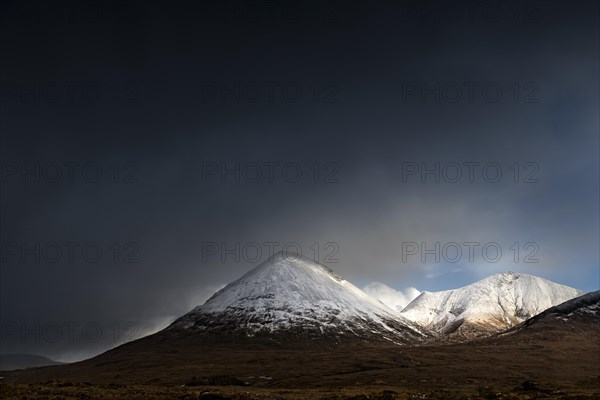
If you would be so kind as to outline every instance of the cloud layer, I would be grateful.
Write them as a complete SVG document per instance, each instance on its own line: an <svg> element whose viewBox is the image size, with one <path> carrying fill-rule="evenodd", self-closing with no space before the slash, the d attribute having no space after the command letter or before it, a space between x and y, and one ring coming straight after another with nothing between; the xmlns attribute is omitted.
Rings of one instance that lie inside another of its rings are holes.
<svg viewBox="0 0 600 400"><path fill-rule="evenodd" d="M380 301L389 307L397 311L400 311L413 300L420 295L421 292L415 288L410 287L405 289L404 291L399 291L379 282L371 282L363 288L363 291Z"/></svg>

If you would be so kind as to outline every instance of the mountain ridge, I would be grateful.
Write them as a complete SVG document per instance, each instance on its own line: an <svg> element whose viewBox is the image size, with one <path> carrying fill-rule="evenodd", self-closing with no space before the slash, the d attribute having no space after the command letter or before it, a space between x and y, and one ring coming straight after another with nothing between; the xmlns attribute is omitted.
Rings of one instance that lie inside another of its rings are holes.
<svg viewBox="0 0 600 400"><path fill-rule="evenodd" d="M403 309L400 314L424 327L443 335L469 338L492 334L511 327L551 307L583 294L582 291L535 276L516 272L504 272L490 276L481 280L460 288L436 292L423 292Z"/></svg>
<svg viewBox="0 0 600 400"><path fill-rule="evenodd" d="M508 330L507 333L517 332L534 325L546 322L550 320L566 322L582 322L592 321L600 324L600 290L589 292L580 296L551 307Z"/></svg>

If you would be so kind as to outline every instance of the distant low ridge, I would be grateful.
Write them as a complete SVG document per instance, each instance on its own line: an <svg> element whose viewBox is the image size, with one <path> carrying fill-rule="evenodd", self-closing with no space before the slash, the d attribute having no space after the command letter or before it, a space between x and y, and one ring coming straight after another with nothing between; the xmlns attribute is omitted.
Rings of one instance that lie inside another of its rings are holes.
<svg viewBox="0 0 600 400"><path fill-rule="evenodd" d="M0 354L0 371L7 371L19 369L38 367L54 365L58 365L63 364L40 355L30 354Z"/></svg>

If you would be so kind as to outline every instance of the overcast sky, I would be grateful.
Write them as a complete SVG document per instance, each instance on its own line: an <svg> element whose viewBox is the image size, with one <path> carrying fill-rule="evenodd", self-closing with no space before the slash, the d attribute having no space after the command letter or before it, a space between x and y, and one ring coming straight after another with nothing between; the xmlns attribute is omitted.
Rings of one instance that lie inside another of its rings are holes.
<svg viewBox="0 0 600 400"><path fill-rule="evenodd" d="M53 3L5 2L1 14L1 238L1 351L35 353L67 361L88 357L129 339L160 329L268 257L270 250L293 250L324 263L355 285L411 297L416 291L451 289L506 270L532 274L586 291L599 290L599 4L591 1L493 2L332 2L277 5L272 2L182 3L109 6Z"/></svg>

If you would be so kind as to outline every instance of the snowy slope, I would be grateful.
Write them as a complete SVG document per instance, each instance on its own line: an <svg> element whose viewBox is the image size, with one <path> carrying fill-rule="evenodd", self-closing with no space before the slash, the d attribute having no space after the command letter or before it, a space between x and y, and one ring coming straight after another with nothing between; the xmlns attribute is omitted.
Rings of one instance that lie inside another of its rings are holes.
<svg viewBox="0 0 600 400"><path fill-rule="evenodd" d="M524 322L523 325L518 326L519 329L546 320L552 319L566 322L581 321L589 321L600 322L600 291L594 291L567 301L556 306L550 308Z"/></svg>
<svg viewBox="0 0 600 400"><path fill-rule="evenodd" d="M597 354L600 350L600 291L595 291L575 298L550 308L518 325L497 335L494 339L505 341L528 343L555 342L571 341L577 344L583 343L596 344L596 348L589 349Z"/></svg>
<svg viewBox="0 0 600 400"><path fill-rule="evenodd" d="M292 331L311 336L331 335L335 336L346 335L357 336L361 338L376 337L396 342L419 340L428 336L425 330L401 317L395 312L371 297L321 264L296 256L278 254L214 294L207 302L175 321L168 329L182 329L203 332L235 332L250 336L260 334Z"/></svg>
<svg viewBox="0 0 600 400"><path fill-rule="evenodd" d="M478 336L509 328L549 308L581 295L581 291L534 276L511 272L507 272L494 275L459 289L437 292L424 292L402 310L401 315L425 327L444 334L457 334L463 336Z"/></svg>

